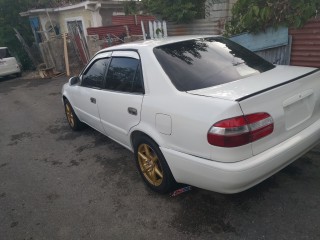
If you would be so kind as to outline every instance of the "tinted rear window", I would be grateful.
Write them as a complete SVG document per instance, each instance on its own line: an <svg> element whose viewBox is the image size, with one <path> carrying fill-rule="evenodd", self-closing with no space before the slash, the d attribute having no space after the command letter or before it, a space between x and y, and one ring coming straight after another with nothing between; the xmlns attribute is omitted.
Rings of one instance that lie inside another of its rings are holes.
<svg viewBox="0 0 320 240"><path fill-rule="evenodd" d="M8 49L6 48L2 48L4 49L0 49L0 59L5 58L13 57L10 55L12 54L10 54Z"/></svg>
<svg viewBox="0 0 320 240"><path fill-rule="evenodd" d="M274 68L275 66L247 49L229 40L222 37L212 37L214 38L197 39L165 45L154 48L154 53L162 67L171 80L175 87L180 91L187 91L205 88L227 83L253 75L256 75Z"/></svg>

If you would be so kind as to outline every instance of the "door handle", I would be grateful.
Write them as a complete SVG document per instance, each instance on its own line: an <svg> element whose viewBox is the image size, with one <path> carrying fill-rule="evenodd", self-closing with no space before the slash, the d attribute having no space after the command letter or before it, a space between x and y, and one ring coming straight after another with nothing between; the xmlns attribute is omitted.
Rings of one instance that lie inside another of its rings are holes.
<svg viewBox="0 0 320 240"><path fill-rule="evenodd" d="M90 100L92 103L96 104L96 99L91 97Z"/></svg>
<svg viewBox="0 0 320 240"><path fill-rule="evenodd" d="M128 113L132 115L137 115L137 109L130 107L128 109Z"/></svg>

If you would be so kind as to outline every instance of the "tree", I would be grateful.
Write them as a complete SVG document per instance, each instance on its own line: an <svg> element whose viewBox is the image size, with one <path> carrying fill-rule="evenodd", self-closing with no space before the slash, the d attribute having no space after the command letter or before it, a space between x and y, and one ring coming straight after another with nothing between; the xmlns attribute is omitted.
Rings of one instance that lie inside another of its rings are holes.
<svg viewBox="0 0 320 240"><path fill-rule="evenodd" d="M140 12L144 12L156 15L160 15L164 20L168 20L173 21L179 23L186 23L190 22L195 19L201 19L205 18L206 13L206 9L208 9L215 4L220 3L225 3L226 0L139 0L141 1L133 0L124 2L124 7L126 15L135 14L139 14Z"/></svg>
<svg viewBox="0 0 320 240"><path fill-rule="evenodd" d="M142 4L139 4L141 3L133 0L130 1L126 1L123 3L125 15L132 15L139 14L140 11L142 11Z"/></svg>
<svg viewBox="0 0 320 240"><path fill-rule="evenodd" d="M19 0L15 1L9 0L0 0L0 46L8 47L11 52L15 55L22 64L24 68L30 68L31 64L29 59L21 44L16 37L13 28L17 28L18 30L23 36L29 45L32 41L32 34L28 20L28 18L24 18L20 17L19 12L26 11L28 5L27 1L23 1Z"/></svg>
<svg viewBox="0 0 320 240"><path fill-rule="evenodd" d="M162 19L169 20L179 23L186 23L198 18L204 18L205 12L205 4L206 0L142 0L142 5L145 11L152 13L152 14L161 15Z"/></svg>
<svg viewBox="0 0 320 240"><path fill-rule="evenodd" d="M255 33L261 31L263 31L269 27L277 27L281 25L298 28L304 25L310 18L316 14L316 10L320 7L320 0L238 0L232 8L232 19L226 27L226 35L232 35L244 32L251 32Z"/></svg>

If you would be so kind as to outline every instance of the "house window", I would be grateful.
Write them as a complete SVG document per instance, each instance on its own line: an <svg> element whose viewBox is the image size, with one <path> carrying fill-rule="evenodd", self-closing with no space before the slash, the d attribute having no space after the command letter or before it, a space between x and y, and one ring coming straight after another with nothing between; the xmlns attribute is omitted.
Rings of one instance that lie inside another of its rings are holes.
<svg viewBox="0 0 320 240"><path fill-rule="evenodd" d="M81 35L83 32L83 24L81 20L76 20L74 21L67 21L67 25L69 34L76 35L80 34L79 33L79 31Z"/></svg>

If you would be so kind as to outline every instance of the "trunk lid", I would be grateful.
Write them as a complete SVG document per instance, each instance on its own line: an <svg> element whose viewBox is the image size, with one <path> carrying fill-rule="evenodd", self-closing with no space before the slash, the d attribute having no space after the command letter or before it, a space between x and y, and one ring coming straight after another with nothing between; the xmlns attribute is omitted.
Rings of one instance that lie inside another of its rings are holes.
<svg viewBox="0 0 320 240"><path fill-rule="evenodd" d="M244 115L260 112L265 112L270 114L274 121L274 130L272 134L257 141L252 143L252 150L254 155L258 154L280 143L293 136L313 123L320 118L320 70L312 68L285 66L276 66L278 67L264 73L229 83L209 88L191 91L187 93L209 97L220 98L233 101L238 101Z"/></svg>

